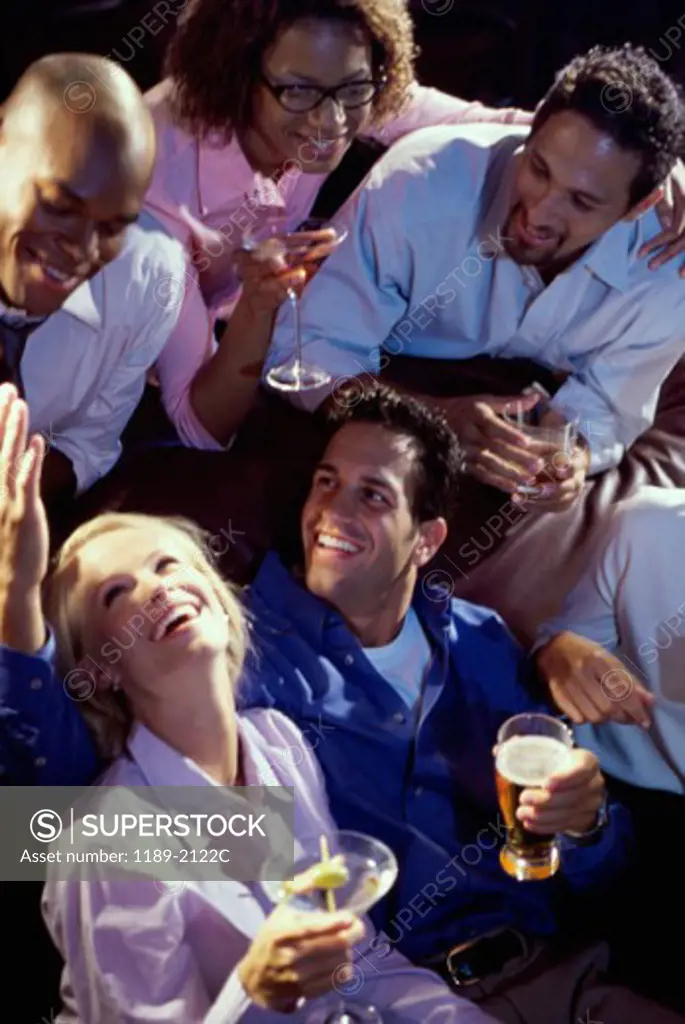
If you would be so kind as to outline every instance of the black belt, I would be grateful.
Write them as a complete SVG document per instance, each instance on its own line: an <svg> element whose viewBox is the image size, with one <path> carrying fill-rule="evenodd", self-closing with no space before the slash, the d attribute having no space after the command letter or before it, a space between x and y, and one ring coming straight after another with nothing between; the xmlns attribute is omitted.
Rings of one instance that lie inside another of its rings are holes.
<svg viewBox="0 0 685 1024"><path fill-rule="evenodd" d="M513 929L504 929L490 933L454 947L444 954L421 964L439 973L450 985L460 989L476 984L491 976L501 973L512 960L517 959L525 960L530 951L530 943L523 934Z"/></svg>

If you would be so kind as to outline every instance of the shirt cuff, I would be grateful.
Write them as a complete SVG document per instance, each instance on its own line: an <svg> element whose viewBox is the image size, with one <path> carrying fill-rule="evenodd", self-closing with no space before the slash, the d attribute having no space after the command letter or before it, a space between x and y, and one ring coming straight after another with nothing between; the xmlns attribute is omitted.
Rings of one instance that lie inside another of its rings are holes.
<svg viewBox="0 0 685 1024"><path fill-rule="evenodd" d="M607 826L609 821L608 799L605 793L603 801L598 811L595 822L590 828L583 832L566 831L564 835L572 841L581 845L596 842L603 833Z"/></svg>
<svg viewBox="0 0 685 1024"><path fill-rule="evenodd" d="M52 446L68 459L72 466L76 480L76 494L80 495L112 469L119 459L122 451L120 438L117 438L116 445L113 451L96 452L92 451L86 452L73 442L73 438L68 438L60 436L59 440L52 441Z"/></svg>
<svg viewBox="0 0 685 1024"><path fill-rule="evenodd" d="M46 640L42 647L32 655L19 651L4 644L0 644L0 665L17 670L24 669L29 672L31 666L37 667L36 662L41 662L52 670L56 656L56 645L53 631L50 626L46 626Z"/></svg>

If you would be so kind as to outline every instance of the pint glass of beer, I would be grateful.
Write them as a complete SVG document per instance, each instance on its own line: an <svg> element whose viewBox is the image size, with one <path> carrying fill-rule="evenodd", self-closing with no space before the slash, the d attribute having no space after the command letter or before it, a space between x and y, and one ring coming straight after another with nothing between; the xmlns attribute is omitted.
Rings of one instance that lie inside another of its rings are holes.
<svg viewBox="0 0 685 1024"><path fill-rule="evenodd" d="M569 729L559 720L545 714L521 714L508 719L498 731L496 760L496 779L499 801L507 830L507 840L500 853L500 862L506 873L519 880L539 880L551 877L558 870L560 858L558 839L553 835L543 835L529 832L516 817L521 792L525 789L543 787L551 776L566 769L570 765L573 737Z"/></svg>

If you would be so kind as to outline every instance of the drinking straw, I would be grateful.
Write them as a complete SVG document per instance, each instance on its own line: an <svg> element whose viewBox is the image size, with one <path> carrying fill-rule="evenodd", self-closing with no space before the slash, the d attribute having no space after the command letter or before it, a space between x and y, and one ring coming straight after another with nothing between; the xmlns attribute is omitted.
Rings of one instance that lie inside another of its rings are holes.
<svg viewBox="0 0 685 1024"><path fill-rule="evenodd" d="M335 897L332 889L326 889L325 891L326 905L327 912L334 913L336 910ZM324 863L330 861L330 855L326 836L322 835L320 838L320 843L321 859Z"/></svg>

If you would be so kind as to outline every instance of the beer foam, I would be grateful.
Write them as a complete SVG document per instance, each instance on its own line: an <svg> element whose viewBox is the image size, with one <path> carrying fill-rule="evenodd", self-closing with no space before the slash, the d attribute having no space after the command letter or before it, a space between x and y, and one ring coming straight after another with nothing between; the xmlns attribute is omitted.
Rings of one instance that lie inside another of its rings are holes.
<svg viewBox="0 0 685 1024"><path fill-rule="evenodd" d="M500 775L516 785L527 787L536 787L543 786L551 775L568 768L573 751L561 741L553 737L541 735L523 735L511 737L500 746L496 759L496 768Z"/></svg>

